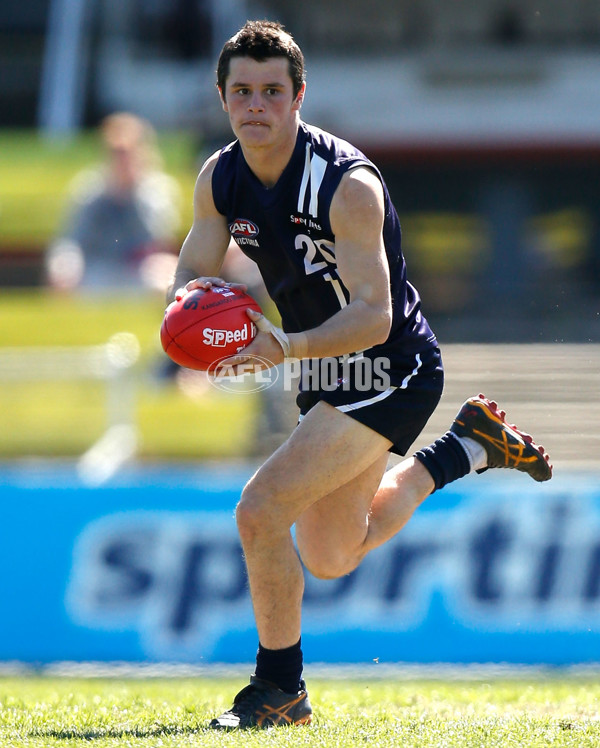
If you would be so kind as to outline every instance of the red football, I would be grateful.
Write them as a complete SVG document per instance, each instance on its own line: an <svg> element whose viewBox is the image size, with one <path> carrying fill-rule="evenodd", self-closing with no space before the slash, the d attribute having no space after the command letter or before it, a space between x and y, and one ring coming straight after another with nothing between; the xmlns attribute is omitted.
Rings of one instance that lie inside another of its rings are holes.
<svg viewBox="0 0 600 748"><path fill-rule="evenodd" d="M244 292L230 287L214 287L209 290L197 289L187 293L181 300L172 302L166 309L160 332L161 343L168 356L178 364L187 368L199 370L206 370L218 360L236 354L248 345L258 332L245 311L249 308L262 312L261 308L253 298Z"/></svg>

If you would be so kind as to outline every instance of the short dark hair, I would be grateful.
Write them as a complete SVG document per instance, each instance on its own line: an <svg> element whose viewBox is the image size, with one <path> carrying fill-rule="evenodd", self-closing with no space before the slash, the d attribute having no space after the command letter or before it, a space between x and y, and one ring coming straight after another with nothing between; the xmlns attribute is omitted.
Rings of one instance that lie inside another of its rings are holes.
<svg viewBox="0 0 600 748"><path fill-rule="evenodd" d="M278 57L288 58L289 72L293 84L294 98L298 94L305 79L305 70L303 53L291 35L287 32L282 24L276 21L260 20L248 22L232 37L225 44L219 57L217 68L217 84L225 97L225 84L230 68L230 62L233 57L240 57L247 56L261 62L269 58Z"/></svg>

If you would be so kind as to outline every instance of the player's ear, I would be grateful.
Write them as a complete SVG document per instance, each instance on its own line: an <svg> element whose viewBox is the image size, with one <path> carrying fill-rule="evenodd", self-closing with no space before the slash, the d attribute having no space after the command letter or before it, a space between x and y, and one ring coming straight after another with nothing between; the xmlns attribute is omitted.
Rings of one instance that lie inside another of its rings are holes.
<svg viewBox="0 0 600 748"><path fill-rule="evenodd" d="M303 101L306 89L306 84L304 81L296 97L293 105L293 109L298 110L301 108Z"/></svg>
<svg viewBox="0 0 600 748"><path fill-rule="evenodd" d="M222 106L224 111L228 113L228 109L226 100L224 95L223 90L221 87L217 86L218 91Z"/></svg>

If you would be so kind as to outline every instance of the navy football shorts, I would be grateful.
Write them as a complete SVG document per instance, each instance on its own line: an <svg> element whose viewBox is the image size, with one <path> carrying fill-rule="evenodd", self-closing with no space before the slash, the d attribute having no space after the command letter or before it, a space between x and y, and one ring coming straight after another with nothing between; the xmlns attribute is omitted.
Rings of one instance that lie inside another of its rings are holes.
<svg viewBox="0 0 600 748"><path fill-rule="evenodd" d="M297 402L301 418L318 402L322 400L385 437L393 443L390 451L400 455L405 455L425 426L438 404L443 391L444 377L440 348L435 347L422 352L407 356L388 358L389 366L378 359L366 361L359 359L349 363L342 363L337 359L311 360L303 371Z"/></svg>

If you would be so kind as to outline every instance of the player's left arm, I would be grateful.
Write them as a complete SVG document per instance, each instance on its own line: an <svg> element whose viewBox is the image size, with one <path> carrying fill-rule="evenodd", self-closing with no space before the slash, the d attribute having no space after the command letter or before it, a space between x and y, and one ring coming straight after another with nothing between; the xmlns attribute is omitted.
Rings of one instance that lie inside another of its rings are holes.
<svg viewBox="0 0 600 748"><path fill-rule="evenodd" d="M357 167L344 175L333 198L330 210L330 222L335 238L335 251L339 276L350 295L350 303L318 327L301 333L289 335L291 352L298 357L313 357L336 356L364 349L385 341L389 334L392 316L389 267L383 240L383 227L385 211L383 188L379 177L368 167Z"/></svg>

